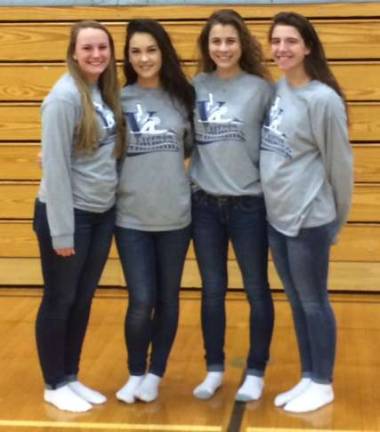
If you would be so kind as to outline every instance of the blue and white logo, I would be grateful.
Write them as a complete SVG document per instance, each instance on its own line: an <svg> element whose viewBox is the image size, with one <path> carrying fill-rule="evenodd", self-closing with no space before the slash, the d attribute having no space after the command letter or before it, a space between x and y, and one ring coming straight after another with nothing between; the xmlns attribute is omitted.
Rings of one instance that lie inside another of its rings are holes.
<svg viewBox="0 0 380 432"><path fill-rule="evenodd" d="M141 104L137 104L135 112L126 112L127 120L130 134L135 138L128 143L128 156L130 156L147 153L166 151L179 151L175 132L165 128L160 127L161 120L155 111L146 111Z"/></svg>
<svg viewBox="0 0 380 432"><path fill-rule="evenodd" d="M239 141L246 141L241 126L243 122L236 118L230 117L228 110L228 104L224 101L214 101L214 97L212 93L208 93L208 100L203 100L197 101L198 123L203 124L203 131L197 131L196 136L196 143L199 145L205 145L217 142L225 142L229 143Z"/></svg>
<svg viewBox="0 0 380 432"><path fill-rule="evenodd" d="M281 131L281 126L283 119L283 115L284 111L281 107L281 98L277 96L272 105L267 115L262 129L261 150L273 152L279 154L288 159L291 159L293 152L291 148L288 144L286 134Z"/></svg>

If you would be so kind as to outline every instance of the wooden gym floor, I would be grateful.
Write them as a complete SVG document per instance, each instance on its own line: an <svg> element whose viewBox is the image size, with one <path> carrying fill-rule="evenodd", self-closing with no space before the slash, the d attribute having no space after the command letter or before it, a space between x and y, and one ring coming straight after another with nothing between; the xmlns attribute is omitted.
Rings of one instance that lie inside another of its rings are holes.
<svg viewBox="0 0 380 432"><path fill-rule="evenodd" d="M272 405L274 395L295 383L298 377L298 358L288 305L282 294L275 294L276 323L270 364L267 371L265 392L261 401L245 404L234 403L234 395L242 376L247 343L247 305L241 292L228 295L227 369L224 385L211 401L198 401L191 396L192 389L204 376L204 370L199 318L199 293L186 291L182 294L180 327L165 379L162 384L159 400L150 404L127 405L117 401L114 394L127 379L123 333L123 320L127 299L123 290L100 289L95 298L89 330L82 358L81 380L107 394L109 400L105 405L79 415L61 412L42 401L42 383L35 350L34 333L34 321L41 291L36 289L2 288L0 295L0 430L13 432L66 431L123 431L252 432L359 431L372 432L380 430L380 295L333 295L332 299L338 322L339 330L335 386L336 402L312 414L290 415Z"/></svg>

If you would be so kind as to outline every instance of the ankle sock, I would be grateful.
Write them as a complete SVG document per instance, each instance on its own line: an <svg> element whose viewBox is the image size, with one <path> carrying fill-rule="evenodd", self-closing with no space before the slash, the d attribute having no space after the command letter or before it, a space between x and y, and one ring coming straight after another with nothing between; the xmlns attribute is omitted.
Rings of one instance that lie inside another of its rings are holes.
<svg viewBox="0 0 380 432"><path fill-rule="evenodd" d="M236 401L246 402L250 401L257 400L262 396L264 385L264 381L263 377L259 377L254 375L247 375L243 383L239 389L235 397Z"/></svg>
<svg viewBox="0 0 380 432"><path fill-rule="evenodd" d="M83 399L88 402L96 405L105 403L107 399L103 394L86 386L80 382L76 380L77 381L69 382L68 384L69 388L75 393Z"/></svg>
<svg viewBox="0 0 380 432"><path fill-rule="evenodd" d="M148 373L144 378L142 382L139 386L136 391L136 398L142 401L147 402L151 402L158 398L158 390L161 379L161 377L152 373Z"/></svg>
<svg viewBox="0 0 380 432"><path fill-rule="evenodd" d="M296 385L289 390L285 392L283 392L277 395L274 400L274 404L277 408L283 406L293 399L297 397L310 385L312 379L304 377Z"/></svg>
<svg viewBox="0 0 380 432"><path fill-rule="evenodd" d="M222 384L224 372L208 372L204 381L200 384L193 390L193 394L196 398L204 400L211 398Z"/></svg>
<svg viewBox="0 0 380 432"><path fill-rule="evenodd" d="M144 378L144 375L138 376L131 375L128 380L125 384L116 394L117 399L126 403L131 404L135 402L136 396L136 391L142 382Z"/></svg>
<svg viewBox="0 0 380 432"><path fill-rule="evenodd" d="M331 384L319 384L312 381L306 389L297 397L293 399L286 404L284 408L285 411L296 413L303 413L313 411L318 409L330 403L334 400L334 395L333 388Z"/></svg>
<svg viewBox="0 0 380 432"><path fill-rule="evenodd" d="M45 389L44 394L44 400L49 403L53 405L57 408L64 411L75 412L85 412L91 409L92 405L78 395L72 390L70 388L68 384L55 390Z"/></svg>

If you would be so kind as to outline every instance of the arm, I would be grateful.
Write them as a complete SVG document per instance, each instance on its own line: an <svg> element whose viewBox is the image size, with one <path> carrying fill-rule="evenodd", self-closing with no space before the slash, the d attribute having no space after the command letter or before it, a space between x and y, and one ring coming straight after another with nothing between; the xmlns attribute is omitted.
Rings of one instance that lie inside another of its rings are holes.
<svg viewBox="0 0 380 432"><path fill-rule="evenodd" d="M342 101L335 93L325 106L324 119L324 141L323 150L321 147L322 156L328 181L332 188L334 196L337 214L337 235L346 221L350 210L351 204L353 185L353 161L352 150L348 135L347 118L344 105Z"/></svg>
<svg viewBox="0 0 380 432"><path fill-rule="evenodd" d="M50 232L54 249L62 256L68 256L74 253L74 219L73 200L71 184L71 155L74 137L75 121L75 107L71 104L61 100L55 99L46 103L42 109L42 145L43 151L42 162L44 174L46 190L46 195L47 215Z"/></svg>

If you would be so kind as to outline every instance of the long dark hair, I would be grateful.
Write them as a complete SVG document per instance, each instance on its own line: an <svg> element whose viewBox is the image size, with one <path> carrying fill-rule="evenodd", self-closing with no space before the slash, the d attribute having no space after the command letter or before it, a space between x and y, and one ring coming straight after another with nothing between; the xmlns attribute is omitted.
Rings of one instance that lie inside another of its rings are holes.
<svg viewBox="0 0 380 432"><path fill-rule="evenodd" d="M210 56L208 47L209 43L209 35L212 28L215 24L230 25L234 27L238 33L240 41L242 54L239 63L241 69L248 73L270 80L270 74L264 63L264 57L261 45L257 39L252 35L242 17L234 9L222 9L215 12L209 17L198 38L198 46L200 53L198 69L204 72L211 72L216 70L216 65Z"/></svg>
<svg viewBox="0 0 380 432"><path fill-rule="evenodd" d="M274 29L277 25L285 25L294 27L300 34L307 48L309 48L310 52L304 59L304 66L306 74L312 79L318 80L332 88L343 100L347 111L347 105L345 95L328 64L323 46L314 27L308 19L302 15L294 12L280 12L274 16L268 35L269 43L271 40Z"/></svg>
<svg viewBox="0 0 380 432"><path fill-rule="evenodd" d="M127 27L127 33L124 51L124 58L123 69L126 82L126 85L133 84L137 82L138 77L129 60L129 52L130 40L135 33L146 33L151 35L155 40L161 52L162 58L162 66L159 75L161 86L169 95L172 99L177 100L185 106L187 112L189 121L193 123L193 111L195 103L195 93L194 89L187 79L182 69L179 57L168 34L161 24L157 21L152 19L135 19L130 21Z"/></svg>

